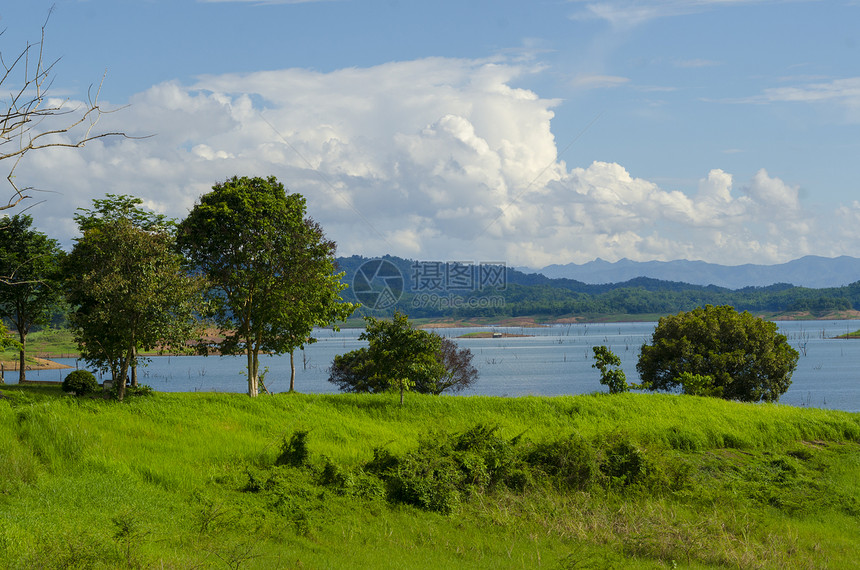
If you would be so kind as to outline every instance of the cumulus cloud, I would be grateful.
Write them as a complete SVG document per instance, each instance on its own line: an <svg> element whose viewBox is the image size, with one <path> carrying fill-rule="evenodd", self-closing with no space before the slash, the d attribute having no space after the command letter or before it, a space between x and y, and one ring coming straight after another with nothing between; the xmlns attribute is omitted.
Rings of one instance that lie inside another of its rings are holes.
<svg viewBox="0 0 860 570"><path fill-rule="evenodd" d="M780 262L807 254L839 255L845 230L822 233L801 206L798 189L763 170L738 184L730 173L717 169L704 173L696 192L690 194L634 176L622 165L608 161L570 167L560 160L551 124L558 101L515 86L519 78L538 69L499 61L432 58L323 73L301 69L200 77L192 86L166 81L134 96L128 109L103 117L103 128L150 138L98 140L81 150L61 150L33 153L16 173L30 185L55 191L30 211L40 228L68 244L75 234L72 212L109 192L137 195L155 210L180 219L214 183L233 175L273 175L308 199L309 212L339 244L339 254L398 255L419 259L497 261L530 267L595 259L702 259L721 263ZM855 229L859 206L847 206L832 219Z"/></svg>

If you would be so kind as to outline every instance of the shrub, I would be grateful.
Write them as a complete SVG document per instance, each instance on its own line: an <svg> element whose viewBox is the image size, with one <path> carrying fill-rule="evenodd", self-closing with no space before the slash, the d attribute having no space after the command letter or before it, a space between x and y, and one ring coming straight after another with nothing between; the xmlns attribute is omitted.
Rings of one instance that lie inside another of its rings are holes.
<svg viewBox="0 0 860 570"><path fill-rule="evenodd" d="M67 375L62 384L62 391L69 393L73 393L79 396L83 396L98 390L99 385L94 375L90 372L86 370L76 370Z"/></svg>
<svg viewBox="0 0 860 570"><path fill-rule="evenodd" d="M294 467L299 467L307 463L309 453L307 443L307 437L310 432L303 430L297 430L290 436L289 441L285 436L279 456L276 458L275 465L286 465Z"/></svg>
<svg viewBox="0 0 860 570"><path fill-rule="evenodd" d="M526 457L526 461L546 475L561 489L586 490L596 478L597 472L597 456L591 445L579 435L574 434L569 437L553 441L537 444Z"/></svg>

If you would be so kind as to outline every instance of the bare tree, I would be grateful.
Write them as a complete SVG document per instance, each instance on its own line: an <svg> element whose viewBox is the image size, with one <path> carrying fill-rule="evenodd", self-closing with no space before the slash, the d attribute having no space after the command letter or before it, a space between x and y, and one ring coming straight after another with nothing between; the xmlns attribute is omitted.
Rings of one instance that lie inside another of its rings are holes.
<svg viewBox="0 0 860 570"><path fill-rule="evenodd" d="M0 48L0 109L0 159L11 188L11 195L7 201L0 201L0 211L12 209L28 198L35 188L15 182L15 171L28 152L53 147L80 148L92 140L113 136L127 137L123 132L101 132L96 128L101 116L109 111L102 109L99 104L100 82L97 88L89 90L87 102L74 105L67 99L63 100L49 98L48 94L53 80L53 70L59 59L50 61L44 60L45 32L50 13L42 27L40 42L30 43L20 52L15 52L10 59Z"/></svg>

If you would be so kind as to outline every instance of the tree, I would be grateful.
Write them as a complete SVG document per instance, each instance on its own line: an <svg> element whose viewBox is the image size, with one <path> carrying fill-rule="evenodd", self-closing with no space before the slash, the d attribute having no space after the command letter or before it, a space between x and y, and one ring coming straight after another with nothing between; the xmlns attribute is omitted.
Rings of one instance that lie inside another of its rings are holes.
<svg viewBox="0 0 860 570"><path fill-rule="evenodd" d="M458 392L470 387L476 382L479 374L478 369L472 364L473 354L469 348L459 348L455 341L442 337L438 358L446 372L434 382L429 393L438 395L446 391Z"/></svg>
<svg viewBox="0 0 860 570"><path fill-rule="evenodd" d="M643 344L637 366L643 387L652 390L674 390L685 384L695 393L722 394L723 398L744 401L762 401L775 402L788 389L799 355L788 343L785 336L778 333L776 324L755 317L747 312L739 313L731 306L709 306L661 318L652 336L651 344Z"/></svg>
<svg viewBox="0 0 860 570"><path fill-rule="evenodd" d="M340 292L347 286L341 282L342 274L335 272L335 243L326 239L320 226L306 215L306 201L299 193L287 194L283 185L274 178L235 177L214 185L212 191L202 197L178 229L178 244L194 266L208 278L207 298L211 303L225 339L217 344L222 354L247 354L248 395L254 397L258 395L259 353L279 354L290 353L292 365L294 350L316 340L311 337L314 326L327 326L346 319L358 306L341 300ZM295 368L293 363L289 389L294 390Z"/></svg>
<svg viewBox="0 0 860 570"><path fill-rule="evenodd" d="M60 282L60 266L63 255L58 242L37 231L30 229L32 218L26 215L17 215L7 219L5 224L0 226L0 243L4 244L0 252L0 275L6 276L0 283L0 318L7 318L17 330L19 345L19 383L26 382L26 338L33 326L47 323L52 310L62 298L63 294Z"/></svg>
<svg viewBox="0 0 860 570"><path fill-rule="evenodd" d="M7 178L12 190L9 200L0 203L0 211L11 209L30 197L33 187L20 185L15 181L15 171L26 155L33 151L55 147L79 148L96 139L114 136L126 136L120 132L97 132L97 125L101 116L109 111L102 109L99 103L100 86L94 91L90 91L87 102L77 107L69 105L69 101L51 97L49 92L53 79L53 70L58 60L49 61L44 58L46 21L41 30L41 38L37 43L29 43L21 52L14 52L10 58L7 52L0 51L0 88L8 94L2 101L5 109L0 108L0 160L4 165L9 164Z"/></svg>
<svg viewBox="0 0 860 570"><path fill-rule="evenodd" d="M366 330L358 339L368 340L368 346L345 354L336 356L330 369L329 381L337 385L342 391L376 393L398 390L402 405L404 392L410 389L420 393L439 394L449 390L458 391L471 386L477 378L478 372L471 362L473 353L468 349L459 349L455 343L434 333L413 328L404 314L396 313L390 322L366 316Z"/></svg>
<svg viewBox="0 0 860 570"><path fill-rule="evenodd" d="M6 327L5 323L0 318L0 354L9 348L17 346L17 342L11 337L9 332ZM4 372L2 362L0 362L0 384L5 384Z"/></svg>
<svg viewBox="0 0 860 570"><path fill-rule="evenodd" d="M68 299L73 308L70 321L83 358L100 370L109 370L118 391L118 398L123 400L129 369L136 367L139 351L159 349L182 350L196 329L200 282L186 271L183 258L176 251L171 221L139 208L142 200L128 196L108 195L107 199L94 201L94 210L83 210L75 218L82 232L66 260L65 268Z"/></svg>
<svg viewBox="0 0 860 570"><path fill-rule="evenodd" d="M600 370L601 374L600 384L608 386L611 394L627 392L629 388L627 383L625 374L620 368L616 369L609 369L610 366L621 366L620 358L615 354L606 346L594 346L593 349L595 363L591 366Z"/></svg>

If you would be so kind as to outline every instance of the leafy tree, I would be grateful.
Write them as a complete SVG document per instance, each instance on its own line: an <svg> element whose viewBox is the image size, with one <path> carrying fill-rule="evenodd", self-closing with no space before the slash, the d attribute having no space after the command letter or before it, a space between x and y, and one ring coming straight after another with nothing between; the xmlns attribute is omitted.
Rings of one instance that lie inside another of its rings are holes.
<svg viewBox="0 0 860 570"><path fill-rule="evenodd" d="M458 392L470 387L475 383L478 377L478 371L472 363L473 355L469 348L459 348L456 342L446 338L442 338L438 359L445 370L444 374L435 381L430 392L437 395L447 391Z"/></svg>
<svg viewBox="0 0 860 570"><path fill-rule="evenodd" d="M63 255L58 242L31 228L32 218L26 215L17 215L9 218L0 227L0 243L4 244L0 252L0 275L7 276L0 281L0 318L6 318L11 322L18 334L19 350L19 383L26 382L26 338L33 326L47 324L52 310L60 301L63 295L60 283L60 266Z"/></svg>
<svg viewBox="0 0 860 570"><path fill-rule="evenodd" d="M616 369L608 368L611 366L621 367L621 359L606 346L594 346L593 349L595 363L591 366L600 370L601 374L600 384L607 385L611 394L626 392L629 389L624 372L620 368Z"/></svg>
<svg viewBox="0 0 860 570"><path fill-rule="evenodd" d="M799 355L788 343L785 336L778 333L776 324L755 317L747 312L739 313L731 306L707 306L661 318L652 336L652 344L643 344L637 368L644 387L651 390L673 390L686 383L694 390L716 394L722 389L722 398L753 402L762 401L775 402L788 389ZM684 376L685 373L710 377L706 379Z"/></svg>
<svg viewBox="0 0 860 570"><path fill-rule="evenodd" d="M70 321L83 358L99 369L110 371L119 399L123 399L129 370L137 364L139 351L159 348L181 350L196 328L200 282L185 271L183 258L176 252L172 224L163 217L140 209L141 200L130 196L108 195L106 200L95 200L93 210L83 210L75 216L83 235L78 239L66 260L67 296L73 308Z"/></svg>
<svg viewBox="0 0 860 570"><path fill-rule="evenodd" d="M399 390L402 405L404 392L410 389L420 393L439 394L447 390L458 391L472 385L477 378L478 372L471 362L473 353L467 349L458 349L455 343L434 333L413 328L405 315L396 312L391 322L366 316L366 331L358 338L368 341L368 346L345 354L336 356L330 370L329 381L337 385L342 391L375 393Z"/></svg>
<svg viewBox="0 0 860 570"><path fill-rule="evenodd" d="M208 299L212 302L216 320L225 336L219 347L222 354L247 354L248 395L258 396L259 353L290 354L292 364L294 350L316 340L310 336L314 326L327 326L347 318L357 306L343 301L339 293L347 286L341 282L342 274L335 272L335 242L326 239L320 226L306 215L305 199L299 194L286 194L284 186L273 177L261 178L234 177L213 186L212 192L204 195L178 229L178 245L191 261L209 280ZM295 368L293 364L289 389L294 389Z"/></svg>

